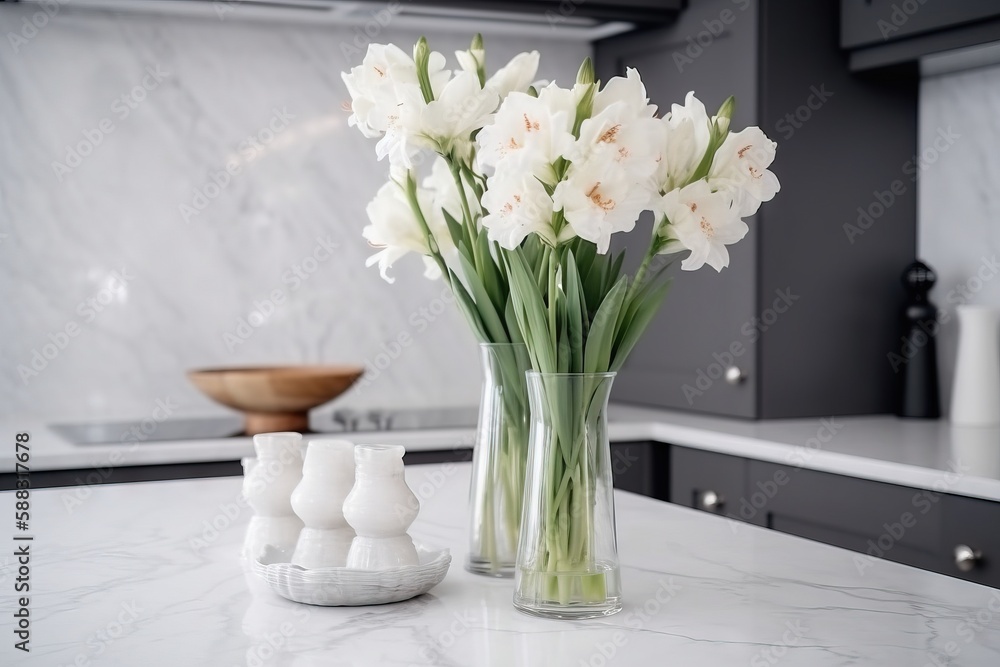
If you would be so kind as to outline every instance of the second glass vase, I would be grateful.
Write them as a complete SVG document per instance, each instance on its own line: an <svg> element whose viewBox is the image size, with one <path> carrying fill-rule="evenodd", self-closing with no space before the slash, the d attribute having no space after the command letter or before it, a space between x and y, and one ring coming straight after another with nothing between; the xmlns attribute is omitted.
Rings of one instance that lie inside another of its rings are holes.
<svg viewBox="0 0 1000 667"><path fill-rule="evenodd" d="M474 455L470 497L471 507L469 553L465 568L474 573L500 577L511 577L514 571L522 508L528 445L528 403L525 373L531 365L525 344L480 344L481 360L484 377Z"/></svg>
<svg viewBox="0 0 1000 667"><path fill-rule="evenodd" d="M514 606L524 612L546 617L576 619L611 615L622 609L619 560L617 553L612 474L606 412L614 373L527 373L531 416L529 460L515 580Z"/></svg>

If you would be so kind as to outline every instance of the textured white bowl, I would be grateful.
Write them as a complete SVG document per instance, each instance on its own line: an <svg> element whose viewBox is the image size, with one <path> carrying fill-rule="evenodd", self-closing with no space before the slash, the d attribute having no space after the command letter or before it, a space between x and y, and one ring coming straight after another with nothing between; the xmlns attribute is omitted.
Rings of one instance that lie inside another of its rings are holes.
<svg viewBox="0 0 1000 667"><path fill-rule="evenodd" d="M427 592L443 580L452 562L449 550L435 550L422 546L417 546L419 565L372 571L358 570L341 567L308 569L289 563L289 551L268 545L260 556L251 563L252 570L266 581L272 590L287 599L301 603L324 606L360 606L384 604L403 601Z"/></svg>

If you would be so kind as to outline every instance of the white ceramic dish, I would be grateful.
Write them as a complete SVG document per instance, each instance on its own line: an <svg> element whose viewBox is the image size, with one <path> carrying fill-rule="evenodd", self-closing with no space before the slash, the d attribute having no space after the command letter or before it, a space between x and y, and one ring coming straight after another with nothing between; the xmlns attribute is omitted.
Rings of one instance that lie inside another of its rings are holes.
<svg viewBox="0 0 1000 667"><path fill-rule="evenodd" d="M419 565L372 571L358 570L338 567L307 569L291 563L288 551L267 545L261 556L251 562L252 571L265 580L272 590L287 599L301 603L324 606L360 606L384 604L403 601L427 592L443 580L452 562L449 550L435 550L422 546L417 546Z"/></svg>

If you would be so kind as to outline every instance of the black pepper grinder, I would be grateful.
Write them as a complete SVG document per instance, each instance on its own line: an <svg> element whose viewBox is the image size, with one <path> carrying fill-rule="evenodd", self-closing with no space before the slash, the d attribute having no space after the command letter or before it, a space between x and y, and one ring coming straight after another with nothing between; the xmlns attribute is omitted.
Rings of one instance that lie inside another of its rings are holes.
<svg viewBox="0 0 1000 667"><path fill-rule="evenodd" d="M937 308L929 301L928 294L936 282L936 276L933 270L922 262L916 261L907 267L901 278L908 294L904 315L904 334L902 338L901 356L890 355L890 361L902 375L900 400L897 413L899 417L933 419L940 418L940 405L936 347L935 341L940 325L937 316Z"/></svg>

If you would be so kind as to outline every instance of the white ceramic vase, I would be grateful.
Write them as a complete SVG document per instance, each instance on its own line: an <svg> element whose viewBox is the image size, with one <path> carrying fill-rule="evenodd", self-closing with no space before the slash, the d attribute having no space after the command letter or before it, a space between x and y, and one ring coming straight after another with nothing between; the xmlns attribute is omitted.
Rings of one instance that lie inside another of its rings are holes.
<svg viewBox="0 0 1000 667"><path fill-rule="evenodd" d="M419 501L406 484L402 459L405 449L401 446L377 445L360 445L355 448L356 482L343 507L344 516L356 533L348 555L347 567L364 570L378 570L418 564L418 556L412 540L406 532L419 513Z"/></svg>
<svg viewBox="0 0 1000 667"><path fill-rule="evenodd" d="M957 307L959 326L958 352L950 415L950 419L954 424L970 426L991 426L1000 425L1000 310L991 307L964 305Z"/></svg>
<svg viewBox="0 0 1000 667"><path fill-rule="evenodd" d="M302 520L305 526L300 533L291 562L304 568L344 567L355 533L345 520L343 512L344 501L353 488L355 480L354 444L346 440L330 439L312 439L308 444L304 461L302 479L292 494L291 503L296 515Z"/></svg>
<svg viewBox="0 0 1000 667"><path fill-rule="evenodd" d="M294 513L291 504L291 495L302 475L301 434L287 432L254 435L254 446L258 458L244 460L244 471L243 494L255 514L249 524L244 542L244 555L253 558L260 554L264 546L270 544L289 553L295 548L303 523Z"/></svg>

